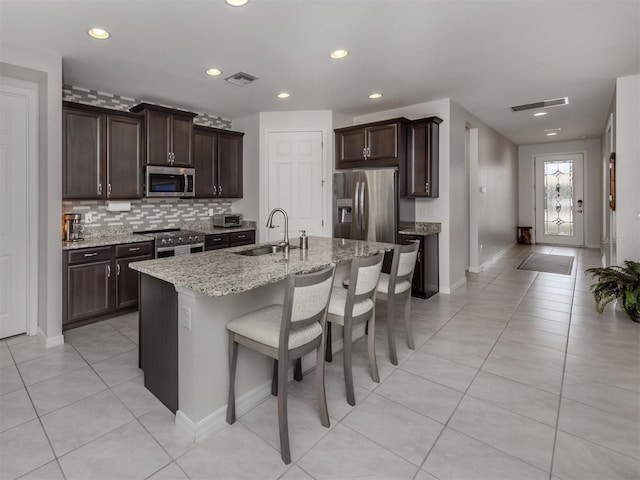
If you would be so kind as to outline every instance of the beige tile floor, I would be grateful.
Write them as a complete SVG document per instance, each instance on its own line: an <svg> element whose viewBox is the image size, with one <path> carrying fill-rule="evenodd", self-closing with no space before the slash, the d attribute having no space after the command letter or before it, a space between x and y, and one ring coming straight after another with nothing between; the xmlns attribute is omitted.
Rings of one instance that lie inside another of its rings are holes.
<svg viewBox="0 0 640 480"><path fill-rule="evenodd" d="M219 433L195 445L174 426L174 416L142 386L142 373L137 367L137 327L135 314L65 332L66 344L46 350L35 339L23 336L0 341L0 479L44 479L202 479L228 478L275 479L372 478L395 479L640 479L640 327L610 307L602 316L595 313L588 287L592 280L581 272L600 262L598 251L566 248L514 246L479 274L468 274L468 283L451 295L439 295L427 300L412 299L416 351L407 350L402 327L398 339L400 366L394 367L388 360L383 305L379 305L376 338L381 384L370 381L364 340L355 345L356 408L350 407L345 400L340 353L326 369L331 428L322 428L316 409L312 374L290 385L289 416L293 464L286 467L280 460L275 398L269 398ZM516 268L531 250L576 256L572 276L523 271Z"/></svg>

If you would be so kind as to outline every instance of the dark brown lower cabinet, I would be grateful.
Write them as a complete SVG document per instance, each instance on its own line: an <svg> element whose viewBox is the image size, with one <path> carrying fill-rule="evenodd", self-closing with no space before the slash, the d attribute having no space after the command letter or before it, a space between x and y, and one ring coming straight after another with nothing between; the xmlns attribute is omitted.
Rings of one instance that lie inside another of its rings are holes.
<svg viewBox="0 0 640 480"><path fill-rule="evenodd" d="M205 251L215 250L225 248L245 245L254 244L255 242L255 231L251 230L252 231L246 231L215 234L207 234L205 237Z"/></svg>
<svg viewBox="0 0 640 480"><path fill-rule="evenodd" d="M439 271L438 248L438 233L424 235L409 235L403 234L399 235L401 244L407 244L412 241L419 240L420 244L416 266L414 272L412 287L412 296L426 299L438 293L439 289Z"/></svg>
<svg viewBox="0 0 640 480"><path fill-rule="evenodd" d="M138 300L138 273L128 267L131 262L152 259L153 242L143 242L130 244L73 250L63 252L63 330L110 317L123 311L137 308Z"/></svg>

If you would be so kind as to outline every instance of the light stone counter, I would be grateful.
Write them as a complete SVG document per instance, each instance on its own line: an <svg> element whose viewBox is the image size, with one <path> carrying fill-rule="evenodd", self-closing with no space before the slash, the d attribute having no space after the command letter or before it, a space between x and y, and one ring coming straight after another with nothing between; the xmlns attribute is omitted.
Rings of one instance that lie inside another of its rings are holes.
<svg viewBox="0 0 640 480"><path fill-rule="evenodd" d="M103 246L108 246L121 244L145 242L154 240L153 237L137 234L123 234L121 235L97 236L87 236L84 240L73 242L62 242L62 250L70 250L86 248L91 248Z"/></svg>
<svg viewBox="0 0 640 480"><path fill-rule="evenodd" d="M287 274L316 271L332 263L337 263L334 284L342 289L342 280L349 275L351 260L357 256L369 256L382 249L393 248L391 244L316 237L309 237L309 250L292 249L287 258L282 252L253 257L238 255L232 252L257 247L253 245L134 263L129 266L142 273L140 284L140 354L145 386L176 414L175 423L195 441L203 440L225 426L228 385L228 336L226 325L232 318L268 305L283 303ZM236 382L236 412L239 417L269 396L271 391L272 359L241 347L238 358ZM337 327L332 330L332 346L334 353L342 348L342 329ZM313 351L302 359L302 371L310 370L316 364ZM360 325L352 331L354 339L364 335L364 326Z"/></svg>
<svg viewBox="0 0 640 480"><path fill-rule="evenodd" d="M235 252L254 248L259 245L244 246L181 256L137 262L128 265L133 269L172 284L176 287L192 290L206 296L219 297L247 291L284 280L289 273L306 273L318 270L332 263L338 264L350 261L354 256L370 256L382 249L392 249L392 244L320 237L309 237L309 249L303 250L297 248L291 249L287 258L282 252L254 257L239 255ZM261 245L272 245L272 241Z"/></svg>

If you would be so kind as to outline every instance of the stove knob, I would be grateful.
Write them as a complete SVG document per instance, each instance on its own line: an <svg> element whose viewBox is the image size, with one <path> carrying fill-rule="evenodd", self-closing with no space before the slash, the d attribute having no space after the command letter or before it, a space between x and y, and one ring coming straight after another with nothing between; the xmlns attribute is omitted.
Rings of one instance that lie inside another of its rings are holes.
<svg viewBox="0 0 640 480"><path fill-rule="evenodd" d="M171 245L173 244L173 239L171 238L168 239L168 244Z"/></svg>
<svg viewBox="0 0 640 480"><path fill-rule="evenodd" d="M194 241L193 237L189 236L189 242L193 242Z"/></svg>
<svg viewBox="0 0 640 480"><path fill-rule="evenodd" d="M167 241L166 239L161 239L161 245L166 245Z"/></svg>

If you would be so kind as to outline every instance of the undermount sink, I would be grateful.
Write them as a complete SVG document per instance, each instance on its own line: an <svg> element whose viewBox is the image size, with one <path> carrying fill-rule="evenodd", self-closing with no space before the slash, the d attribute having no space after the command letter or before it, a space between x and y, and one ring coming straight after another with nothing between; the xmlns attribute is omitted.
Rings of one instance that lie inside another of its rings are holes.
<svg viewBox="0 0 640 480"><path fill-rule="evenodd" d="M262 245L264 246L255 247L248 249L240 251L232 252L239 255L250 256L259 256L269 254L274 254L283 251L283 247L279 245ZM290 249L294 249L299 248L294 246L289 246Z"/></svg>

